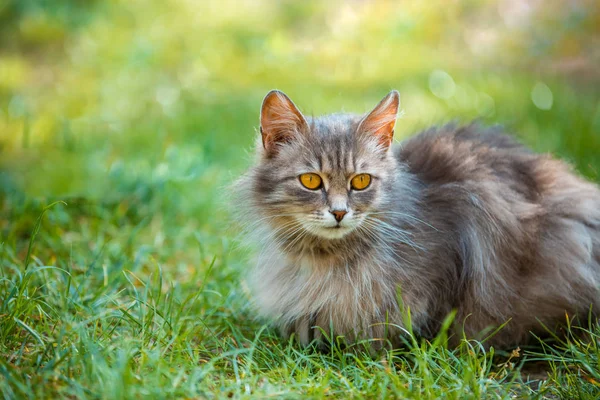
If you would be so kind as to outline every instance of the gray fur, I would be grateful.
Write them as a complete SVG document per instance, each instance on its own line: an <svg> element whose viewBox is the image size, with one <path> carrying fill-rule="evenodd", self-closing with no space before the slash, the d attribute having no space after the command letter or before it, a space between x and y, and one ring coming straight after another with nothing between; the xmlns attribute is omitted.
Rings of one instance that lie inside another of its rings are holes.
<svg viewBox="0 0 600 400"><path fill-rule="evenodd" d="M428 337L435 334L448 313L457 309L456 328L477 339L482 331L509 322L488 344L506 346L525 343L531 331L540 332L542 323L553 328L565 320L565 314L587 316L590 306L598 310L600 273L600 192L598 187L577 177L567 164L544 155L533 154L497 129L484 129L476 125L436 127L388 149L363 129L365 117L347 114L336 114L317 118L294 119L288 127L285 121L276 121L278 132L290 131L284 140L269 143L258 143L256 164L238 181L237 190L245 205L243 219L250 237L259 245L260 253L250 279L260 313L274 321L286 335L295 333L304 345L333 329L336 335L344 335L351 341L364 338L396 344L405 324L397 296L399 288L403 305L410 308L414 332ZM346 228L326 230L331 218L326 211L336 202L350 210ZM316 171L327 181L323 190L309 191L298 182L299 174ZM374 176L370 187L360 192L349 190L348 178L361 171Z"/></svg>

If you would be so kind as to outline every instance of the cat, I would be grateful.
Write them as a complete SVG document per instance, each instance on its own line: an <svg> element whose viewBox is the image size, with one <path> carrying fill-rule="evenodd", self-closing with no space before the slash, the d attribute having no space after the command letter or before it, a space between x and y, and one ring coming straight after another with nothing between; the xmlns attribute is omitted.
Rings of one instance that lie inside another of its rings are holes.
<svg viewBox="0 0 600 400"><path fill-rule="evenodd" d="M326 342L328 337L341 336L348 343L364 341L375 347L401 345L409 315L413 333L428 338L435 337L449 313L456 312L450 340L459 341L462 337L482 339L494 328L503 327L485 341L486 346L507 347L526 343L532 335L565 323L565 315L586 317L600 306L600 188L576 175L566 163L530 151L497 128L483 128L477 124L436 126L398 144L392 144L399 106L399 92L391 91L371 112L363 116L343 113L312 118L304 116L286 94L276 90L267 93L262 105L255 163L236 185L248 234L258 243L261 252L249 279L260 313L275 323L286 338L293 333L302 345Z"/></svg>

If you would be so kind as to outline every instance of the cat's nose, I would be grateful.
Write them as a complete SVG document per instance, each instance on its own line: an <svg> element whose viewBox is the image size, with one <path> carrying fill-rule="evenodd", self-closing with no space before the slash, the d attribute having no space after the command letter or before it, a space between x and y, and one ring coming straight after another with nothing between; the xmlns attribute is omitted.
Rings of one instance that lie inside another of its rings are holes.
<svg viewBox="0 0 600 400"><path fill-rule="evenodd" d="M333 214L337 222L340 222L347 213L347 211L341 210L333 210L329 212L332 214Z"/></svg>

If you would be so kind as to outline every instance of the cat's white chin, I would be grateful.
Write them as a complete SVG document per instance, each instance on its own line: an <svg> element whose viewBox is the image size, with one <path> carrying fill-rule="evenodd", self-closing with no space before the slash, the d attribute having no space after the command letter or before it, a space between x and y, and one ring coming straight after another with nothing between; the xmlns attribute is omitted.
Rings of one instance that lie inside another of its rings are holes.
<svg viewBox="0 0 600 400"><path fill-rule="evenodd" d="M353 228L345 226L336 226L334 227L325 227L317 229L314 233L323 238L328 239L340 239L342 238L354 230Z"/></svg>

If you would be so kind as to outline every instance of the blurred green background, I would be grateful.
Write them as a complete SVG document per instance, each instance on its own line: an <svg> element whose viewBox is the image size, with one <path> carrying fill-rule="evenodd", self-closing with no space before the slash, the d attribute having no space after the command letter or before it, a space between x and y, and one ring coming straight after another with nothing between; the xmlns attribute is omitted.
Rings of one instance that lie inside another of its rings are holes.
<svg viewBox="0 0 600 400"><path fill-rule="evenodd" d="M275 1L235 0L0 0L0 373L0 385L6 396L64 396L85 397L111 390L115 398L170 394L197 396L193 376L209 376L207 385L217 393L245 393L246 384L258 386L267 370L273 373L269 381L276 383L279 359L258 362L256 371L241 380L226 354L257 345L262 324L254 319L242 277L249 263L245 250L235 247L226 187L249 165L261 99L273 87L285 91L307 115L341 111L362 113L370 109L392 88L401 91L403 114L397 126L397 140L428 126L454 120L501 124L535 150L565 158L590 179L600 181L600 2L594 0ZM317 375L324 394L332 384L345 393L343 376ZM29 244L42 208L57 200L65 200L48 210L29 256ZM263 345L272 350L284 346L274 334ZM293 372L304 355L288 359ZM277 390L286 391L286 377Z"/></svg>
<svg viewBox="0 0 600 400"><path fill-rule="evenodd" d="M52 0L0 0L0 181L4 200L4 236L25 211L15 214L15 205L66 199L75 213L77 203L100 205L109 216L121 212L162 221L157 232L180 233L185 227L211 238L222 235L228 212L221 205L224 188L249 162L262 97L273 87L286 91L307 115L339 111L366 112L393 87L401 92L403 116L397 127L398 140L432 124L479 119L487 124L500 123L538 151L550 151L573 162L582 174L597 180L600 173L600 12L597 0L548 2L511 0L497 1L334 1ZM23 236L32 223L23 224Z"/></svg>
<svg viewBox="0 0 600 400"><path fill-rule="evenodd" d="M125 183L141 179L182 182L197 189L199 198L206 189L207 169L239 171L255 130L261 97L272 87L286 91L306 113L317 114L339 110L364 112L393 87L401 91L404 114L398 130L400 138L428 125L454 119L482 118L486 123L502 123L540 151L554 151L572 160L587 176L598 177L597 158L600 148L600 47L599 36L600 16L597 1L438 1L416 2L368 1L236 1L0 0L0 145L3 180L32 196L81 195L102 198L130 190Z"/></svg>
<svg viewBox="0 0 600 400"><path fill-rule="evenodd" d="M497 1L333 1L53 0L0 0L0 181L3 195L5 236L15 217L14 206L32 201L69 200L74 211L78 202L103 206L109 214L119 211L168 222L162 228L178 232L186 226L210 237L221 234L228 212L219 206L223 189L248 164L262 96L273 87L286 91L308 115L341 111L366 112L392 87L401 91L403 115L397 130L398 140L432 124L479 119L487 124L500 123L538 151L554 153L574 163L582 174L597 180L600 172L600 14L597 0L548 2L511 0Z"/></svg>

